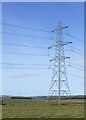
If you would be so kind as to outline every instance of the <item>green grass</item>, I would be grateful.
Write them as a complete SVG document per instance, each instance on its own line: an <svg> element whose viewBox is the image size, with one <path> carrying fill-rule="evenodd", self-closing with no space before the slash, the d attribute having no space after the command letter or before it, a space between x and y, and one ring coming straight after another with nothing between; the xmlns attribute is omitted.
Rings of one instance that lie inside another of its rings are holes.
<svg viewBox="0 0 86 120"><path fill-rule="evenodd" d="M2 117L2 106L0 104L0 120Z"/></svg>
<svg viewBox="0 0 86 120"><path fill-rule="evenodd" d="M65 105L65 103L61 105L58 105L56 101L51 101L46 104L46 101L40 100L19 100L5 99L4 102L6 105L3 105L2 109L3 109L2 113L3 118L84 118L84 104L82 103L78 103L80 102L73 104L75 103L70 104L66 103Z"/></svg>

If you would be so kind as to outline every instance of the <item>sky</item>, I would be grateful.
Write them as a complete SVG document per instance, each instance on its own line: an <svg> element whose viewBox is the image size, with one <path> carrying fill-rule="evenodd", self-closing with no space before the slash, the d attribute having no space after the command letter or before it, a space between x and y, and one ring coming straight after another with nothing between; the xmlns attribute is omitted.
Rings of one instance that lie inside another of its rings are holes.
<svg viewBox="0 0 86 120"><path fill-rule="evenodd" d="M20 3L22 2L14 2L10 3L10 2L6 3L6 2L2 4L2 20L3 24L2 28L3 32L2 37L2 45L0 45L0 49L2 46L2 63L0 66L3 65L2 70L3 71L2 76L3 77L2 82L2 94L4 95L25 96L35 96L48 95L49 90L51 81L52 79L52 70L47 68L49 68L49 60L53 58L51 56L55 55L54 54L53 49L49 50L49 56L48 53L48 46L51 46L54 42L56 36L54 33L50 32L57 27L59 19L62 22L63 26L68 25L68 29L65 29L63 39L64 37L64 41L71 41L73 42L72 47L71 46L66 46L65 49L65 55L71 57L70 61L72 67L68 67L68 64L67 67L67 71L68 81L72 96L73 95L80 95L84 94L84 72L83 68L84 64L84 58L83 54L84 44L84 3L78 3L80 2L75 3L71 2L72 3L65 2L59 3L61 2L44 3L37 2L32 3L26 2ZM72 36L70 37L66 35L64 35L68 32ZM76 48L75 51L71 51L71 47ZM28 29L20 26L25 26L30 28ZM73 66L74 64L78 64L78 66ZM24 46L28 46L29 47L24 47ZM17 26L12 26L15 25ZM19 54L22 53L24 54ZM41 64L42 66L39 65Z"/></svg>
<svg viewBox="0 0 86 120"><path fill-rule="evenodd" d="M1 0L4 2L86 2L83 0L52 0L54 1L50 0L40 0L42 1L38 0Z"/></svg>

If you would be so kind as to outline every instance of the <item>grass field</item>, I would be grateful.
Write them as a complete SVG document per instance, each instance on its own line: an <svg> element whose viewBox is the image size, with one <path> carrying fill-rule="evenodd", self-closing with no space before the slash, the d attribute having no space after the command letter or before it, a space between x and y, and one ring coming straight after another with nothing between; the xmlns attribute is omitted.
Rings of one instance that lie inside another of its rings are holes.
<svg viewBox="0 0 86 120"><path fill-rule="evenodd" d="M44 100L20 100L16 99L18 100L14 99L4 99L4 101L5 105L3 105L2 110L2 114L3 118L84 118L84 105L82 100L73 100L71 104L68 103L68 101L64 102L62 105L58 105L57 102L58 101L49 101L46 105L46 101Z"/></svg>
<svg viewBox="0 0 86 120"><path fill-rule="evenodd" d="M2 106L0 104L0 120L2 117Z"/></svg>

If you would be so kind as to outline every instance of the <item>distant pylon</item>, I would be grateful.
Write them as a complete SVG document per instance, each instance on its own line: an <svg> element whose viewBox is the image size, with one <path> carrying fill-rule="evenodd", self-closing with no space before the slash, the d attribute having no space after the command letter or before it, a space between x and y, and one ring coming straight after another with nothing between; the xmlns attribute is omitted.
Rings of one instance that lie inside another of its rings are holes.
<svg viewBox="0 0 86 120"><path fill-rule="evenodd" d="M47 99L48 101L51 95L52 96L55 98L56 97L58 101L59 105L61 103L61 99L65 97L63 96L67 97L72 95L71 94L69 87L67 78L66 65L66 59L67 59L71 58L64 55L64 46L68 44L70 44L73 42L69 42L63 41L63 30L66 28L68 28L68 26L62 26L61 22L59 20L57 28L52 31L53 32L57 33L56 34L56 39L55 44L49 47L48 48L48 49L53 48L55 49L55 54L54 58L49 61L52 62L53 62L53 74L51 84L49 91L49 93Z"/></svg>

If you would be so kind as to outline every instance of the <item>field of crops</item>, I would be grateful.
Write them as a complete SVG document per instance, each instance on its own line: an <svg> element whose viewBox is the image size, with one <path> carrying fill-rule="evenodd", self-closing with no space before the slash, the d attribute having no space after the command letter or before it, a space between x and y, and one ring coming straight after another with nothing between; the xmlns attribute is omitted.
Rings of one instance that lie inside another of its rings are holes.
<svg viewBox="0 0 86 120"><path fill-rule="evenodd" d="M67 100L60 105L58 105L57 101L48 101L47 105L45 100L26 100L20 99L22 100L14 99L4 99L3 102L4 103L2 109L2 114L3 118L84 118L84 105L82 100L73 100L72 103L69 103Z"/></svg>

